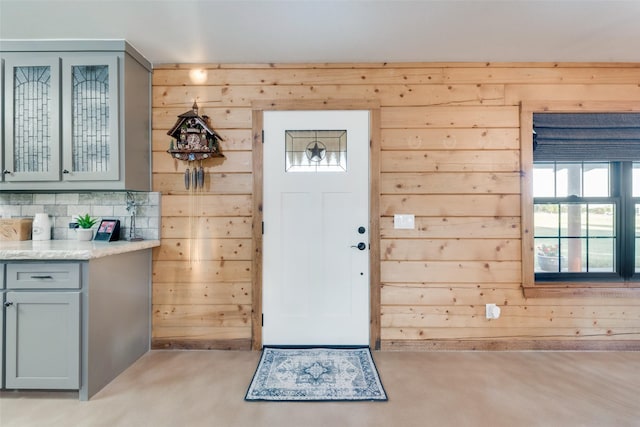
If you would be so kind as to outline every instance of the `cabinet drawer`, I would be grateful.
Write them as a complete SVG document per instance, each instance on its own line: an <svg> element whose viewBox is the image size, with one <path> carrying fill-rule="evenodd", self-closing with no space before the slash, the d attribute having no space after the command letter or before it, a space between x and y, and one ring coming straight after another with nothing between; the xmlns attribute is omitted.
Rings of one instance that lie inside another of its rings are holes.
<svg viewBox="0 0 640 427"><path fill-rule="evenodd" d="M4 263L0 263L0 289L4 289L5 285L5 270L4 272L5 265Z"/></svg>
<svg viewBox="0 0 640 427"><path fill-rule="evenodd" d="M10 263L6 265L6 285L8 289L76 289L80 288L80 263Z"/></svg>

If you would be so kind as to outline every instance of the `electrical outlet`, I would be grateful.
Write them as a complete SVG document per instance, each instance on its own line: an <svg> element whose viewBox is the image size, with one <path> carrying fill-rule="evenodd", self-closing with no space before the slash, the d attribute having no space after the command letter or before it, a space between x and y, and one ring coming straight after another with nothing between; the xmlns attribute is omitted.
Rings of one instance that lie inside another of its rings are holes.
<svg viewBox="0 0 640 427"><path fill-rule="evenodd" d="M415 229L415 215L411 214L394 214L394 229Z"/></svg>
<svg viewBox="0 0 640 427"><path fill-rule="evenodd" d="M499 307L495 304L486 304L486 308L485 312L487 320L488 319L498 319L500 316L501 312L500 307Z"/></svg>

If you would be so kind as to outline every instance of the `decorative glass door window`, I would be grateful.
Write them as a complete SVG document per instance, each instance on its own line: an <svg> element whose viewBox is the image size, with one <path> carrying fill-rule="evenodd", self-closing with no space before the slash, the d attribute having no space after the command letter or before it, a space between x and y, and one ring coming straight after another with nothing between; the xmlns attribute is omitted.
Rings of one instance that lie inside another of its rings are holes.
<svg viewBox="0 0 640 427"><path fill-rule="evenodd" d="M347 130L287 130L285 133L285 172L346 172L347 168Z"/></svg>
<svg viewBox="0 0 640 427"><path fill-rule="evenodd" d="M19 66L14 68L13 84L14 112L13 166L15 172L48 172L51 168L51 154L52 138L51 125L52 121L51 114L52 105L51 88L51 66Z"/></svg>
<svg viewBox="0 0 640 427"><path fill-rule="evenodd" d="M72 67L72 80L73 84L72 95L72 167L74 172L104 172L109 170L110 162L110 114L109 65L77 65Z"/></svg>

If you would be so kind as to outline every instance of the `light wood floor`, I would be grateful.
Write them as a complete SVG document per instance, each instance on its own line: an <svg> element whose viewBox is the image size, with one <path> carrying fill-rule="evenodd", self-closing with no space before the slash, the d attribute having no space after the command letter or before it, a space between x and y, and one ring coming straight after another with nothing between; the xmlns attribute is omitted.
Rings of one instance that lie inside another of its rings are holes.
<svg viewBox="0 0 640 427"><path fill-rule="evenodd" d="M213 351L151 351L88 402L77 402L77 392L0 392L0 426L92 426L344 426L640 426L640 352L374 352L374 358L389 398L389 402L295 403L244 402L243 398L259 359L259 352Z"/></svg>

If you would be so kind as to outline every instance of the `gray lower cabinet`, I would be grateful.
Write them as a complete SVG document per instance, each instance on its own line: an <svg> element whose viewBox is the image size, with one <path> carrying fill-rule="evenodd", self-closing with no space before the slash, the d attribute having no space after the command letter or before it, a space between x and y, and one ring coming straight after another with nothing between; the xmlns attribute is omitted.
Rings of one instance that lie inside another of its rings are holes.
<svg viewBox="0 0 640 427"><path fill-rule="evenodd" d="M0 312L0 390L4 385L4 321L4 317L3 312ZM4 295L5 267L4 263L0 263L0 307L4 307Z"/></svg>
<svg viewBox="0 0 640 427"><path fill-rule="evenodd" d="M56 291L49 292L35 291L10 291L6 291L6 323L5 327L6 353L6 372L5 387L13 389L80 389L80 292Z"/></svg>
<svg viewBox="0 0 640 427"><path fill-rule="evenodd" d="M4 344L4 316L0 314L0 389L4 387L4 348L3 350ZM0 303L4 305L4 291L0 290Z"/></svg>
<svg viewBox="0 0 640 427"><path fill-rule="evenodd" d="M81 300L80 265L76 263L11 263L6 266L5 317L5 374L4 383L6 388L15 389L80 389L80 342Z"/></svg>
<svg viewBox="0 0 640 427"><path fill-rule="evenodd" d="M4 311L0 315L0 388L16 389L78 390L79 400L88 400L150 349L150 316L151 248L84 260L19 260L0 260L0 299Z"/></svg>

